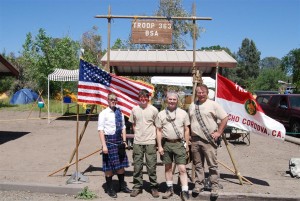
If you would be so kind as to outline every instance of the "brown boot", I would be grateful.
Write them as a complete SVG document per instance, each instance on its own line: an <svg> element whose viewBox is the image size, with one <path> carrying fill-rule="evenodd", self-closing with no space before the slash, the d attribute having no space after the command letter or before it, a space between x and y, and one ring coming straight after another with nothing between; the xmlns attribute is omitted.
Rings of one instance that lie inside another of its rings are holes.
<svg viewBox="0 0 300 201"><path fill-rule="evenodd" d="M158 198L159 197L159 193L157 188L152 188L151 191L151 193L154 198Z"/></svg>
<svg viewBox="0 0 300 201"><path fill-rule="evenodd" d="M167 199L173 196L174 192L173 187L168 187L166 192L165 193L162 197L162 199Z"/></svg>
<svg viewBox="0 0 300 201"><path fill-rule="evenodd" d="M131 193L130 192L130 197L135 197L140 194L142 193L142 189L133 189Z"/></svg>

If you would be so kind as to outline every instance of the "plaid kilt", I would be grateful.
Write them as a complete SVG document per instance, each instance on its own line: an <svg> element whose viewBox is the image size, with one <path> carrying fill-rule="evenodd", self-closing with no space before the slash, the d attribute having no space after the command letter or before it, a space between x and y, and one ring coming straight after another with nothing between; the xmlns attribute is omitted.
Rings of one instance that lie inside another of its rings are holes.
<svg viewBox="0 0 300 201"><path fill-rule="evenodd" d="M122 139L121 139L120 135L115 134L113 135L107 135L105 136L106 140L106 144L108 149L108 154L102 154L102 160L103 158L102 167L103 165L102 169L104 172L108 171L112 171L121 169L127 167L129 167L129 163L128 158L126 153L125 152L125 156L121 158L118 153L118 145L122 143Z"/></svg>

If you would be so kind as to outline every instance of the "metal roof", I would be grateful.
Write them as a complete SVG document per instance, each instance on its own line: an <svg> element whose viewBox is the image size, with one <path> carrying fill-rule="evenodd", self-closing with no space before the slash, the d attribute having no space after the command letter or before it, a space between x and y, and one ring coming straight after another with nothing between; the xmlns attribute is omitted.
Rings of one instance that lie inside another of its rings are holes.
<svg viewBox="0 0 300 201"><path fill-rule="evenodd" d="M7 75L14 76L18 77L19 76L19 72L17 68L16 68L8 61L0 54L0 75Z"/></svg>
<svg viewBox="0 0 300 201"><path fill-rule="evenodd" d="M110 50L110 70L114 69L115 75L128 76L179 76L192 76L193 54L193 50ZM202 76L210 76L215 73L217 66L225 68L233 68L237 66L237 61L227 53L223 50L213 50L211 51L196 51L195 54L196 68L202 71ZM104 67L107 63L107 52L101 59L102 64Z"/></svg>

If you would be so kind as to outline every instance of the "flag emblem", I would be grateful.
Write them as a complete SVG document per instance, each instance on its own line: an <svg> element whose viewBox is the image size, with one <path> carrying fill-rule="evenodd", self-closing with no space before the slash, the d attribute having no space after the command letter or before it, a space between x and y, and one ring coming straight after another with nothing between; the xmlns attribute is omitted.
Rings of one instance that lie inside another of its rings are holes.
<svg viewBox="0 0 300 201"><path fill-rule="evenodd" d="M245 102L244 106L245 104L245 109L247 113L251 115L255 115L257 110L257 106L255 101L251 99L249 99Z"/></svg>

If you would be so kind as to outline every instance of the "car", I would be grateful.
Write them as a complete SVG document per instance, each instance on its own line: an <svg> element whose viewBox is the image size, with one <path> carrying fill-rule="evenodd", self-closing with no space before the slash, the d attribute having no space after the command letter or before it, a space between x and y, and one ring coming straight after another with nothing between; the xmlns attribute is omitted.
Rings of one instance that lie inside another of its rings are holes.
<svg viewBox="0 0 300 201"><path fill-rule="evenodd" d="M259 104L266 115L270 117L283 124L287 130L288 131L292 133L300 133L300 94L261 94L256 97L257 104L258 103ZM300 134L296 135L300 137Z"/></svg>

